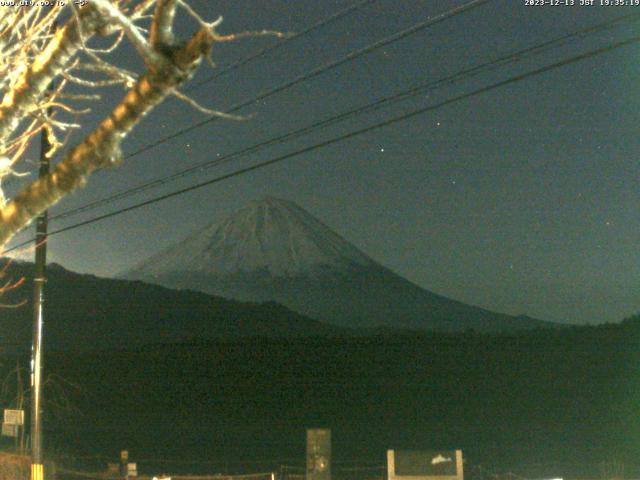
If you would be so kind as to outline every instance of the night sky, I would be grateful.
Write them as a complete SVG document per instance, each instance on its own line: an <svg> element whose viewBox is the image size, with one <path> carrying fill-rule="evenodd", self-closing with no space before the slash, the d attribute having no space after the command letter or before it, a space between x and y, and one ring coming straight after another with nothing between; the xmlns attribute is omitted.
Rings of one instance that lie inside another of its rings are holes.
<svg viewBox="0 0 640 480"><path fill-rule="evenodd" d="M51 237L48 257L72 270L112 277L196 229L222 219L254 198L270 195L295 201L382 264L427 289L458 300L497 311L571 323L599 323L619 320L640 311L638 238L640 231L640 177L638 125L640 121L640 47L637 43L455 103L369 133L150 206ZM436 80L530 46L623 15L640 14L640 6L526 6L524 0L497 0L425 29L241 110L252 117L244 121L218 120L126 160L120 168L95 174L85 189L60 203L53 215L316 122L426 82ZM188 92L207 107L222 110L465 2L445 0L377 0L333 23L289 43ZM588 35L541 54L423 94L272 147L107 206L51 223L53 230L349 132L420 107L435 104L519 74L638 34L638 21ZM193 7L209 20L223 14L222 33L266 28L296 33L352 4L343 0L192 0ZM207 117L181 102L170 100L148 117L125 142L125 154ZM243 58L279 41L272 38L256 38L215 47L216 70L204 64L193 82L199 82ZM113 87L85 123L89 129L123 92ZM136 55L124 48L117 57L129 68L137 68ZM191 22L180 23L182 36L196 28Z"/></svg>

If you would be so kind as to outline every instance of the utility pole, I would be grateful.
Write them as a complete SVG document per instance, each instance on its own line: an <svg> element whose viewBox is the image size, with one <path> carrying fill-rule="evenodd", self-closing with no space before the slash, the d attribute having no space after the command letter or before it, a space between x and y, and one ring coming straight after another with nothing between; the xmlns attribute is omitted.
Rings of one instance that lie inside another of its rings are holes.
<svg viewBox="0 0 640 480"><path fill-rule="evenodd" d="M48 213L46 209L37 219L36 232L34 290L33 337L31 367L31 384L32 388L31 413L31 480L44 480L44 470L42 454L42 374L43 362L42 358L43 330L44 319L43 314L46 265ZM46 130L42 128L41 137L39 179L48 176L50 169L50 161L47 154L51 146L49 142Z"/></svg>

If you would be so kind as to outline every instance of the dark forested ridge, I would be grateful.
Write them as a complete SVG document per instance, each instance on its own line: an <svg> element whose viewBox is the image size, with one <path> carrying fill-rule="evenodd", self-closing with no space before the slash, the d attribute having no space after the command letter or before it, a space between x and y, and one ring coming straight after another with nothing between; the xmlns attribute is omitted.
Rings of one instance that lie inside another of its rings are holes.
<svg viewBox="0 0 640 480"><path fill-rule="evenodd" d="M45 307L45 322L47 349L53 351L132 350L153 343L169 343L194 339L205 340L228 340L251 337L288 338L314 336L370 335L374 331L393 331L395 327L361 329L347 328L323 322L295 312L281 304L270 301L260 302L236 301L191 290L176 290L138 281L110 279L72 272L56 264L48 265ZM32 331L31 291L33 264L17 262L10 265L5 279L27 278L23 287L5 294L1 301L6 304L28 302L23 308L3 309L0 324L0 347L5 351L23 351L29 347ZM482 330L482 317L469 316L466 323L455 316L448 320L454 330L463 330L466 325L478 325ZM528 318L514 316L513 329L529 329L539 324Z"/></svg>
<svg viewBox="0 0 640 480"><path fill-rule="evenodd" d="M322 425L333 429L335 461L383 463L386 448L463 448L471 465L523 472L534 467L533 475L600 476L596 465L615 457L632 465L640 452L640 369L640 317L617 324L541 330L506 335L454 334L381 335L357 338L242 339L235 341L210 341L150 346L135 352L111 352L76 354L48 354L45 368L83 386L85 395L77 400L84 414L62 423L48 423L48 440L56 448L84 453L116 453L121 448L129 448L139 458L177 458L243 465L250 470L255 461L304 462L304 428Z"/></svg>
<svg viewBox="0 0 640 480"><path fill-rule="evenodd" d="M263 303L239 302L188 290L177 291L136 281L116 280L72 272L52 263L47 270L45 309L46 346L49 351L126 350L136 349L150 343L174 342L192 339L231 339L249 336L265 336L286 337L340 334L346 330L301 315L273 302ZM19 351L29 348L32 332L31 290L33 263L14 263L8 268L7 279L27 278L24 286L3 296L2 302L7 304L28 302L23 308L3 309L0 324L0 347L5 351Z"/></svg>
<svg viewBox="0 0 640 480"><path fill-rule="evenodd" d="M61 420L45 412L47 452L106 455L115 460L120 449L127 448L136 459L180 459L185 469L211 472L232 468L253 472L260 465L304 463L304 428L320 426L332 428L335 462L382 464L386 448L463 448L471 466L481 465L491 471L511 470L537 478L600 476L599 463L617 458L631 467L640 453L640 316L617 324L549 329L497 335L475 333L405 333L390 329L355 333L301 316L277 304L239 303L191 291L177 291L136 282L104 279L50 266L45 327L45 370L82 387L83 394L70 391L80 411ZM3 310L1 329L5 356L1 363L6 373L16 364L10 350L27 350L32 327L29 307ZM31 297L21 288L2 299L9 302ZM149 460L140 461L141 472L159 473ZM28 266L18 264L10 275L28 275Z"/></svg>

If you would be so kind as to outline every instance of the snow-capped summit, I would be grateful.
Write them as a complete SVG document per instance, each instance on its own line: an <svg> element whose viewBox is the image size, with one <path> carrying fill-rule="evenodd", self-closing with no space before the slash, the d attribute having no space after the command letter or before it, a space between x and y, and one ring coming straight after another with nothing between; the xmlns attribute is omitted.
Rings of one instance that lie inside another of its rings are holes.
<svg viewBox="0 0 640 480"><path fill-rule="evenodd" d="M314 319L349 327L397 327L427 330L461 330L473 328L479 331L494 331L530 328L545 324L532 319L525 320L464 304L423 289L377 263L303 209L292 202L270 197L253 202L221 222L194 233L185 240L158 253L127 274L127 278L157 283L172 288L191 289L238 300L257 302L275 301Z"/></svg>
<svg viewBox="0 0 640 480"><path fill-rule="evenodd" d="M363 253L293 202L272 197L266 197L252 202L220 223L213 224L191 235L179 244L165 249L134 269L133 273L154 276L180 271L204 274L221 275L255 272L260 272L279 277L288 277L312 274L319 271L347 269L354 266L368 267L376 263Z"/></svg>

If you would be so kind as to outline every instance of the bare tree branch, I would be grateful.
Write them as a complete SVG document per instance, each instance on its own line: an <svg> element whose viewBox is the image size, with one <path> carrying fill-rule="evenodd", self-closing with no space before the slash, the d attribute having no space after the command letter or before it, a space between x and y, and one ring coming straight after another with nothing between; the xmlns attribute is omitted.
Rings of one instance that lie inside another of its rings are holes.
<svg viewBox="0 0 640 480"><path fill-rule="evenodd" d="M36 216L59 201L63 196L84 185L89 175L97 169L113 166L122 160L121 141L134 127L139 121L168 95L175 91L176 87L189 78L203 57L208 54L216 40L216 36L210 28L202 28L182 47L169 52L155 52L163 57L162 61L156 63L155 68L141 77L106 119L82 142L67 153L49 176L36 181L20 193L0 211L0 245L4 245L11 237L25 226Z"/></svg>
<svg viewBox="0 0 640 480"><path fill-rule="evenodd" d="M157 48L162 45L172 45L174 42L173 25L177 3L177 0L158 0L153 18L150 34L150 40L153 47Z"/></svg>
<svg viewBox="0 0 640 480"><path fill-rule="evenodd" d="M0 93L4 93L0 107L0 159L4 158L8 168L0 169L0 183L6 175L19 175L12 167L21 157L36 134L44 129L52 144L48 156L65 147L71 130L80 127L77 116L88 111L87 107L77 107L66 102L94 100L100 96L76 91L121 84L127 89L123 98L100 123L97 128L64 154L50 174L29 184L5 204L0 189L0 249L33 219L66 195L84 185L93 171L117 165L122 159L122 141L144 117L168 96L173 95L202 112L235 119L243 119L203 107L178 91L178 87L190 78L203 59L208 59L215 43L232 41L245 36L268 35L284 36L280 32L264 31L222 35L215 32L223 18L208 23L183 0L92 0L82 9L71 6L64 25L51 33L50 27L61 9L0 9ZM118 48L124 37L129 41L144 61L144 71L139 73L126 70L107 56ZM175 39L174 27L178 6L201 27L190 39L181 43ZM105 47L99 43L95 47L87 45L94 36L119 35ZM53 92L46 92L52 80L60 77L64 79ZM64 91L69 84L75 86L71 93ZM148 14L155 7L148 26Z"/></svg>
<svg viewBox="0 0 640 480"><path fill-rule="evenodd" d="M0 106L0 148L4 144L25 116L42 98L53 79L61 73L81 47L82 43L80 27L84 33L95 31L99 24L99 17L94 10L87 9L85 14L79 17L70 19L65 26L57 31L46 47L21 76L15 86L6 93ZM83 22L80 26L78 22Z"/></svg>

